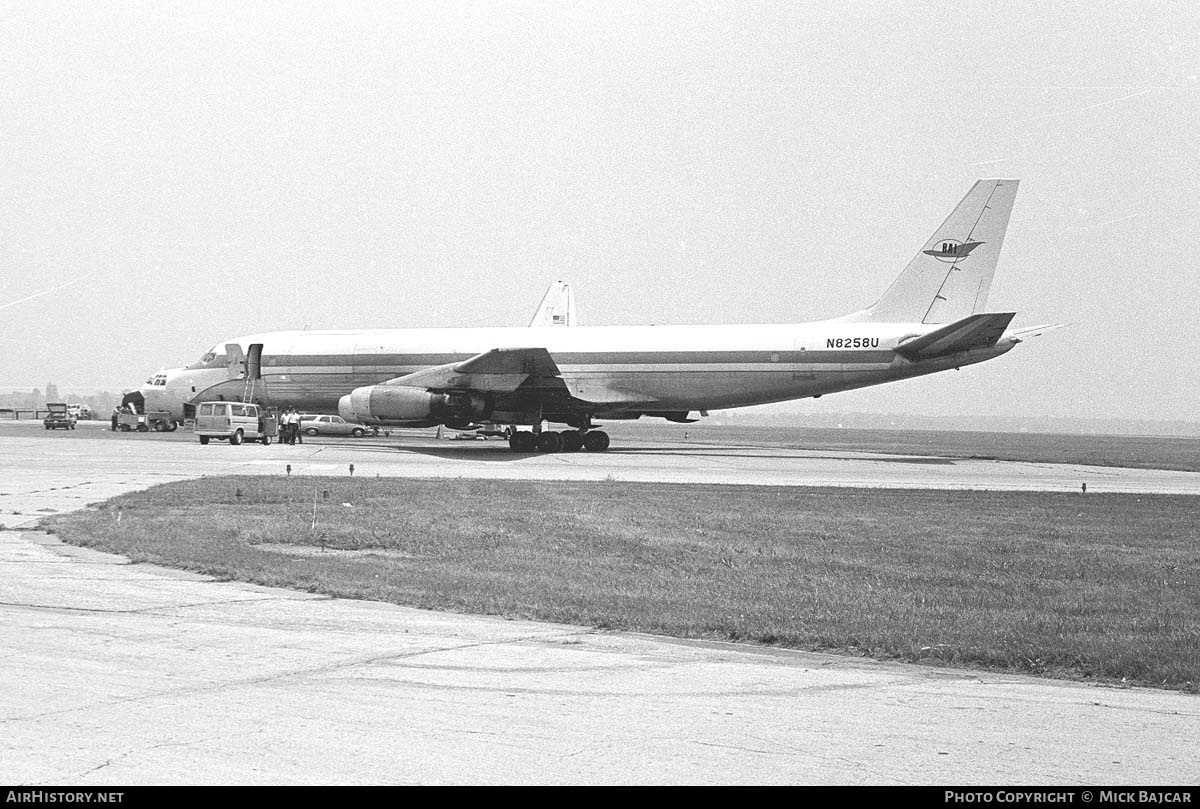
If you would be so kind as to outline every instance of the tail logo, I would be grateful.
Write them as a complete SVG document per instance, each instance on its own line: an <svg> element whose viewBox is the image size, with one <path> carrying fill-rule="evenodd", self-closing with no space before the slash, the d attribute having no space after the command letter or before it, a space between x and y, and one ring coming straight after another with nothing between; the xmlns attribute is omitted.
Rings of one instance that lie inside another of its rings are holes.
<svg viewBox="0 0 1200 809"><path fill-rule="evenodd" d="M932 249L923 251L923 253L944 262L953 263L968 256L976 248L984 242L963 242L951 239L944 239Z"/></svg>

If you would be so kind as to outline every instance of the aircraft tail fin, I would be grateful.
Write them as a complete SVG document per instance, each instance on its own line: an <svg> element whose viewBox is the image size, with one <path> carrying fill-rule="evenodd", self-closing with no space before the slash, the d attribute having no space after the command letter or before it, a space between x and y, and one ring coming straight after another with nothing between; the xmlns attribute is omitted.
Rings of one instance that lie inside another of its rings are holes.
<svg viewBox="0 0 1200 809"><path fill-rule="evenodd" d="M982 310L985 306L1019 183L1017 179L980 179L971 189L942 225L937 229L884 294L873 306L848 318L854 320L884 322L918 322L928 324L952 323Z"/></svg>
<svg viewBox="0 0 1200 809"><path fill-rule="evenodd" d="M557 280L551 284L544 296L533 318L530 323L530 327L547 326L576 326L575 304L573 292L569 284Z"/></svg>

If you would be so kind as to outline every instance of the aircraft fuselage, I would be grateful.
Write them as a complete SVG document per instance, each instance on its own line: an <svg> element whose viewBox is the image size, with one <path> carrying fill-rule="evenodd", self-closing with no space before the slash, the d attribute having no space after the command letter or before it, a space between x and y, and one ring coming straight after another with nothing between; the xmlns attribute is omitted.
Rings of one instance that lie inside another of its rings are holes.
<svg viewBox="0 0 1200 809"><path fill-rule="evenodd" d="M225 354L215 350L208 361L161 374L165 383L142 388L147 408L166 409L184 418L184 405L216 399L256 401L270 407L292 407L309 412L337 412L339 399L357 388L379 384L429 367L460 362L495 348L545 348L552 354L573 397L598 402L591 410L597 416L731 408L816 396L930 373L986 360L1008 351L1015 343L1003 340L991 347L915 362L896 352L899 343L934 330L931 325L824 322L795 325L580 327L565 329L492 328L402 329L339 331L281 331L234 338L216 346L237 345L237 355L247 355L254 344L262 344L260 378L247 381L245 367L231 366Z"/></svg>

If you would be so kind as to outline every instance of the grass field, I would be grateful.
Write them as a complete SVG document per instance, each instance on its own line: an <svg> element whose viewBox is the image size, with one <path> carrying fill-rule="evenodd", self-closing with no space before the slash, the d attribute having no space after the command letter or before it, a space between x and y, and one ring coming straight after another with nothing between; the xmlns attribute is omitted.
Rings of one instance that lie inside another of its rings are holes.
<svg viewBox="0 0 1200 809"><path fill-rule="evenodd" d="M499 481L234 477L174 483L119 497L96 508L49 519L48 526L69 542L231 579L436 609L493 614L694 638L726 639L876 657L1127 682L1195 691L1200 673L1200 497L830 489Z"/></svg>

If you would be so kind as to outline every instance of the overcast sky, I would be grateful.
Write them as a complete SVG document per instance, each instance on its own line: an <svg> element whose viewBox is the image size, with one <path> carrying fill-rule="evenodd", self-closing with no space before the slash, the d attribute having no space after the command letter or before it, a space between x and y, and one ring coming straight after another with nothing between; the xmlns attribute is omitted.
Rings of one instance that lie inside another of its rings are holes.
<svg viewBox="0 0 1200 809"><path fill-rule="evenodd" d="M1022 181L988 309L1019 312L1014 326L1069 321L1071 327L1028 342L1000 359L965 370L802 403L812 411L938 412L1200 420L1200 258L1200 5L1193 2L719 3L612 2L364 3L52 3L0 2L0 388L135 386L156 369L188 363L223 338L272 329L524 325L552 279L573 284L582 325L799 322L844 314L873 303L978 177L1018 177Z"/></svg>

